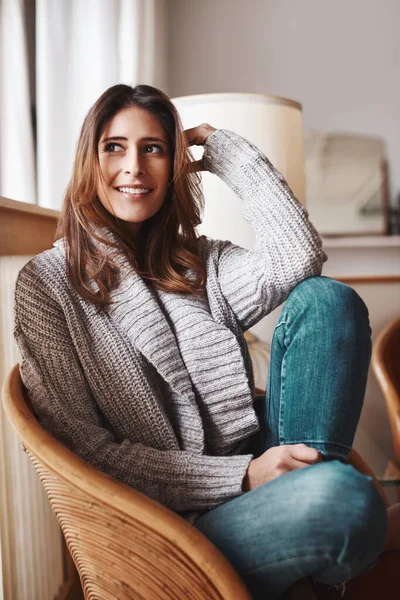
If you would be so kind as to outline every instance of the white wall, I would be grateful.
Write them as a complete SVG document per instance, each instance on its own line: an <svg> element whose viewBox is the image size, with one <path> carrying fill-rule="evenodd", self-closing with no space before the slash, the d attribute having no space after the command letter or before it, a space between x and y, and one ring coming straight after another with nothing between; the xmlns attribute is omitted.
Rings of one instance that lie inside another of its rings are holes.
<svg viewBox="0 0 400 600"><path fill-rule="evenodd" d="M249 92L287 96L303 103L304 128L328 131L349 131L381 136L386 140L390 165L392 198L400 192L400 2L396 0L255 0L169 0L169 96L216 92Z"/></svg>

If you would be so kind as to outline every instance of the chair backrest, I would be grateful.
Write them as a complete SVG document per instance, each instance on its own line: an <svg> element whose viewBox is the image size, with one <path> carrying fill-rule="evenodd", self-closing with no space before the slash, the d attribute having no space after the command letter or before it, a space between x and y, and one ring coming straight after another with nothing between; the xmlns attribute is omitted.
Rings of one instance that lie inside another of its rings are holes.
<svg viewBox="0 0 400 600"><path fill-rule="evenodd" d="M372 367L378 382L385 398L392 434L395 457L396 457L397 467L400 467L400 317L386 326L375 340L373 345L372 360Z"/></svg>
<svg viewBox="0 0 400 600"><path fill-rule="evenodd" d="M251 600L250 595L235 570L213 544L194 527L166 507L92 467L51 436L38 422L32 410L20 376L19 366L15 365L6 380L3 389L3 402L5 411L38 473L63 532L69 549L80 576L85 598L92 600L160 600L164 598L192 598L198 600Z"/></svg>

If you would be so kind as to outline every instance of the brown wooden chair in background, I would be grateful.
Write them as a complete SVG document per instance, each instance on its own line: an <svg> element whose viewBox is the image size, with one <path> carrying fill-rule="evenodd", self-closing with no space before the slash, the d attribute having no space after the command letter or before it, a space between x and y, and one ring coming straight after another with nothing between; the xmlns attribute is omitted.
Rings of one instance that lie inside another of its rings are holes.
<svg viewBox="0 0 400 600"><path fill-rule="evenodd" d="M6 413L39 475L62 530L79 575L86 600L252 600L238 575L231 565L213 544L195 528L179 516L157 502L89 465L52 437L38 422L32 410L20 376L19 366L15 365L6 380L3 389L3 405ZM389 560L380 561L381 569L390 593L381 596L369 595L374 584L383 589L373 570L352 581L344 598L354 600L373 600L397 598L400 589L388 583L387 573L392 574L400 565L400 553L393 553ZM360 471L373 475L365 462L353 451L350 460ZM341 598L340 593L332 589L319 592L319 600ZM383 491L379 488L383 498L388 503Z"/></svg>
<svg viewBox="0 0 400 600"><path fill-rule="evenodd" d="M391 429L395 461L395 463L390 463L385 476L389 479L395 479L400 480L400 318L389 323L378 336L373 344L372 361L372 368L385 398L389 422ZM400 486L397 486L397 493L398 499L400 502Z"/></svg>

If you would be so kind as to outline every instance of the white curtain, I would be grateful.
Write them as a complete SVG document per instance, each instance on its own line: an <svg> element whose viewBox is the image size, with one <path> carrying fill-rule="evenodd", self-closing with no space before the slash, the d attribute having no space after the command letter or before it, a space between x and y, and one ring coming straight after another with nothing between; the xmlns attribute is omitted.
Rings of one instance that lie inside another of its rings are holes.
<svg viewBox="0 0 400 600"><path fill-rule="evenodd" d="M29 84L28 58L24 8L24 0L0 0L0 195L22 201L32 203L36 203L35 169L33 135L31 116L31 102Z"/></svg>
<svg viewBox="0 0 400 600"><path fill-rule="evenodd" d="M166 76L167 44L167 0L36 0L36 64L35 68L36 96L37 143L35 156L30 110L28 61L24 19L24 0L0 0L1 6L0 119L0 195L27 202L35 202L44 207L60 209L65 188L71 175L74 153L81 125L88 110L101 93L116 83L147 84L157 87L168 93Z"/></svg>
<svg viewBox="0 0 400 600"><path fill-rule="evenodd" d="M63 193L71 174L74 152L81 125L85 115L92 104L108 87L118 83L138 84L143 83L156 86L166 91L166 0L36 0L36 63L38 154L38 204L45 207L60 209Z"/></svg>

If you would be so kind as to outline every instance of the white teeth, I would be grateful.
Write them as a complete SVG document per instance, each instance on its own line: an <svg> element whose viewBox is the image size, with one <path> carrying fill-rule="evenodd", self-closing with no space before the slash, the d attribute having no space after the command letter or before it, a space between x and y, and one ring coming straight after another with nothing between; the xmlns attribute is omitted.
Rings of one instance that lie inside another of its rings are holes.
<svg viewBox="0 0 400 600"><path fill-rule="evenodd" d="M150 192L150 189L139 189L127 187L121 187L117 189L121 192L127 193L135 195L136 194L141 194Z"/></svg>

